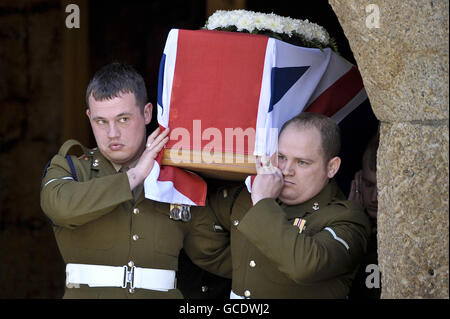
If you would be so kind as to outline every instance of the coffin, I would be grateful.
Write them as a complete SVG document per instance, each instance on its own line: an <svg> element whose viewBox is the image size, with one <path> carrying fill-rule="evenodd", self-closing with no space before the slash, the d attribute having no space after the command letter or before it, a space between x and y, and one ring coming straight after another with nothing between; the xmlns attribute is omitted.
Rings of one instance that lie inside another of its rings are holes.
<svg viewBox="0 0 450 319"><path fill-rule="evenodd" d="M256 156L252 155L243 155L231 153L216 152L215 156L219 156L223 157L223 162L207 162L201 159L201 152L193 150L189 150L183 155L178 154L177 150L169 149L165 149L161 164L174 166L190 170L196 172L205 177L222 179L227 180L244 180L247 176L256 174L255 163Z"/></svg>
<svg viewBox="0 0 450 319"><path fill-rule="evenodd" d="M157 112L159 126L171 129L170 139L163 154L162 164L179 167L194 171L204 176L232 180L242 180L255 173L255 158L264 154L270 155L276 152L278 131L285 122L302 111L316 112L330 116L338 122L367 98L358 69L328 48L322 50L295 46L267 36L232 32L200 30L186 30L172 29L168 35L159 70Z"/></svg>

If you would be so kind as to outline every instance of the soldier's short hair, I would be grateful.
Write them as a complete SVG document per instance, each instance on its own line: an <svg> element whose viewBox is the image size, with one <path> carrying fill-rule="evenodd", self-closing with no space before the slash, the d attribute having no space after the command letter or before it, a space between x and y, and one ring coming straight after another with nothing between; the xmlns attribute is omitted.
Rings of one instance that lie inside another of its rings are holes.
<svg viewBox="0 0 450 319"><path fill-rule="evenodd" d="M126 93L134 93L137 105L143 113L144 107L148 100L146 87L143 77L131 66L127 64L118 62L114 62L100 68L94 75L89 84L86 91L86 104L89 109L89 98L91 94L96 101L102 101L108 99L112 99Z"/></svg>
<svg viewBox="0 0 450 319"><path fill-rule="evenodd" d="M341 138L340 129L336 122L324 115L315 113L307 112L302 112L285 123L282 127L280 131L280 135L285 128L291 125L295 125L299 128L316 128L320 132L322 148L324 153L324 157L327 162L334 157L339 155L341 146Z"/></svg>

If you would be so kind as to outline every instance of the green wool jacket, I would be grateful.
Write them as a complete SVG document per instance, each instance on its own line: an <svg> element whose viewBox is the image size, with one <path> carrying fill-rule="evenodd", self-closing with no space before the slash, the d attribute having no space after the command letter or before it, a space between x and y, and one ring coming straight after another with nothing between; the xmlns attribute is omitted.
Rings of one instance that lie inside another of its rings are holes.
<svg viewBox="0 0 450 319"><path fill-rule="evenodd" d="M58 154L52 158L41 183L41 207L52 222L57 243L65 263L75 263L114 266L122 266L130 263L137 267L177 270L179 252L183 247L189 257L199 266L217 275L231 277L231 265L229 249L222 249L229 241L228 234L215 232L213 227L217 222L212 215L200 210L193 212L190 222L175 221L169 218L169 204L149 200L144 197L144 190L135 201L131 190L126 173L117 173L111 163L96 149L89 149L74 140L69 140L61 148ZM91 287L79 284L79 288L66 287L64 298L183 298L179 289L173 289L166 292L141 289L133 290L111 287ZM82 148L84 155L80 157L69 155L70 159L65 156L75 144ZM71 173L70 160L75 168L75 176Z"/></svg>
<svg viewBox="0 0 450 319"><path fill-rule="evenodd" d="M237 196L236 189L222 189L209 196L208 208L231 234L232 272L232 289L235 294L251 298L346 298L359 263L365 254L370 232L370 224L361 206L346 199L333 179L320 193L310 200L298 205L288 206L271 199L263 199L253 206L249 192L241 187ZM303 222L304 226L301 232L299 226Z"/></svg>

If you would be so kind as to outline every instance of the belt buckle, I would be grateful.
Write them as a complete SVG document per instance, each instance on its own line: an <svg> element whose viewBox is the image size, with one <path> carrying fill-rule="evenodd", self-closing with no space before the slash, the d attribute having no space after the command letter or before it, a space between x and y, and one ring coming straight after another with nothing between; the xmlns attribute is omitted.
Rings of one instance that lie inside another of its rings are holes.
<svg viewBox="0 0 450 319"><path fill-rule="evenodd" d="M135 288L134 283L134 272L136 267L134 266L132 266L130 270L128 270L128 266L126 265L123 266L124 272L124 276L122 288L126 288L129 282L130 286L130 289L134 289Z"/></svg>

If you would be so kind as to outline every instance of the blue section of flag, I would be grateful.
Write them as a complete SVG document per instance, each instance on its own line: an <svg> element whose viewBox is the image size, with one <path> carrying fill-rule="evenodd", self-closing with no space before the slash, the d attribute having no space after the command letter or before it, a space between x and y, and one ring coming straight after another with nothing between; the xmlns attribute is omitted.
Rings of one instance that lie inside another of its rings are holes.
<svg viewBox="0 0 450 319"><path fill-rule="evenodd" d="M161 108L163 112L164 108L162 100L162 96L164 76L164 72L166 56L167 55L163 54L161 60L159 70L158 84L157 103Z"/></svg>
<svg viewBox="0 0 450 319"><path fill-rule="evenodd" d="M272 108L301 77L304 73L308 70L309 66L302 66L300 67L273 67L271 73L271 98L268 112L270 112L274 109Z"/></svg>

